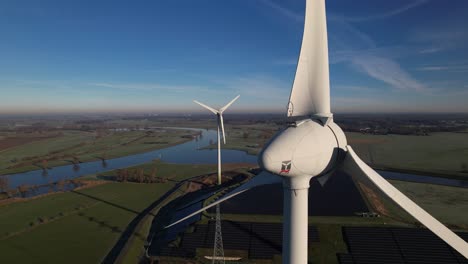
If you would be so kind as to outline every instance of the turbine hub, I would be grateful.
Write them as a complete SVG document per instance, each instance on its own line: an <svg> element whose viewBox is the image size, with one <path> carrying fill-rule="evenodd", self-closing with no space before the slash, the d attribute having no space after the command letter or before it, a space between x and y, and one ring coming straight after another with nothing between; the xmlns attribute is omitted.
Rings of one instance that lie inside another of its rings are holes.
<svg viewBox="0 0 468 264"><path fill-rule="evenodd" d="M314 177L323 175L333 170L338 164L342 158L346 144L346 139L344 133L333 121L324 126L318 121L308 119L296 122L297 125L289 126L276 134L264 148L259 156L259 163L262 169L274 174L285 177L294 177L305 176Z"/></svg>

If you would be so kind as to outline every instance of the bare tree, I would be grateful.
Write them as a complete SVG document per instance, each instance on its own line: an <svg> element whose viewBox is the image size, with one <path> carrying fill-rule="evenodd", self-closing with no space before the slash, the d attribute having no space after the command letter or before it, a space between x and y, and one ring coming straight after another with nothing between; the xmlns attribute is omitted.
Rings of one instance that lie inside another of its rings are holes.
<svg viewBox="0 0 468 264"><path fill-rule="evenodd" d="M116 172L116 178L115 176L116 181L122 182L123 180L123 171L120 169L119 168Z"/></svg>
<svg viewBox="0 0 468 264"><path fill-rule="evenodd" d="M43 169L42 174L41 172L42 177L46 178L48 175L48 170L47 169Z"/></svg>
<svg viewBox="0 0 468 264"><path fill-rule="evenodd" d="M27 192L29 191L29 187L26 185L22 185L18 186L18 191L24 199L25 196L26 197Z"/></svg>
<svg viewBox="0 0 468 264"><path fill-rule="evenodd" d="M145 179L144 171L143 168L139 168L141 169L138 169L138 181L139 183L143 183Z"/></svg>
<svg viewBox="0 0 468 264"><path fill-rule="evenodd" d="M43 159L42 162L42 166L43 170L47 170L48 168L48 160L47 159Z"/></svg>
<svg viewBox="0 0 468 264"><path fill-rule="evenodd" d="M48 191L48 193L53 193L54 191L54 183L51 182L47 185L49 186Z"/></svg>
<svg viewBox="0 0 468 264"><path fill-rule="evenodd" d="M65 182L62 180L60 180L56 183L57 189L62 191L64 190Z"/></svg>
<svg viewBox="0 0 468 264"><path fill-rule="evenodd" d="M102 159L102 166L103 168L107 168L108 164L107 166L107 161L104 159Z"/></svg>
<svg viewBox="0 0 468 264"><path fill-rule="evenodd" d="M156 178L157 168L155 167L154 166L151 172L150 177L151 182L155 182L156 180Z"/></svg>
<svg viewBox="0 0 468 264"><path fill-rule="evenodd" d="M73 180L70 180L70 182L73 186L73 188L75 188L79 187L80 183L80 181L75 179L71 179Z"/></svg>
<svg viewBox="0 0 468 264"><path fill-rule="evenodd" d="M122 181L125 182L128 180L129 176L129 174L128 169L124 169L122 173Z"/></svg>
<svg viewBox="0 0 468 264"><path fill-rule="evenodd" d="M7 190L8 188L8 178L5 176L0 176L0 191L3 192Z"/></svg>

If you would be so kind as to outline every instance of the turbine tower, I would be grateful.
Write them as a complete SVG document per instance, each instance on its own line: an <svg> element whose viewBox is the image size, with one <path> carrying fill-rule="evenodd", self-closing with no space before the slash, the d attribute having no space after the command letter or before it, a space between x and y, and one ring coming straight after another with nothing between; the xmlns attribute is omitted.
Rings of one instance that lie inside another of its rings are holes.
<svg viewBox="0 0 468 264"><path fill-rule="evenodd" d="M265 146L259 156L259 163L261 168L268 173L263 172L251 180L235 189L217 201L168 226L171 226L192 216L257 186L282 181L284 193L283 224L283 264L305 264L308 260L307 252L308 216L308 195L310 178L316 177L323 186L335 170L339 169L345 172L356 180L374 185L386 196L395 202L402 208L463 256L468 259L468 244L462 239L407 197L361 160L347 143L346 136L339 126L333 122L330 106L328 51L325 6L325 0L306 0L306 8L304 32L300 54L287 111L290 123L275 135Z"/></svg>
<svg viewBox="0 0 468 264"><path fill-rule="evenodd" d="M207 109L217 115L217 137L218 153L218 171L217 184L221 186L221 143L220 139L222 130L222 135L224 144L226 143L223 117L222 115L224 111L240 97L240 95L238 95L226 105L218 110L216 110L206 105L195 100L193 101L196 103ZM215 235L213 255L212 264L218 263L223 264L225 263L224 256L224 252L222 238L221 222L220 211L220 206L219 203L216 207Z"/></svg>
<svg viewBox="0 0 468 264"><path fill-rule="evenodd" d="M213 113L217 115L217 141L218 147L217 145L218 155L218 185L222 184L221 183L221 140L220 142L221 133L222 131L222 136L224 144L226 143L224 127L223 116L223 112L231 105L240 97L240 95L236 96L236 97L223 107L218 110L216 110L202 103L195 100L193 101L196 103L207 109Z"/></svg>

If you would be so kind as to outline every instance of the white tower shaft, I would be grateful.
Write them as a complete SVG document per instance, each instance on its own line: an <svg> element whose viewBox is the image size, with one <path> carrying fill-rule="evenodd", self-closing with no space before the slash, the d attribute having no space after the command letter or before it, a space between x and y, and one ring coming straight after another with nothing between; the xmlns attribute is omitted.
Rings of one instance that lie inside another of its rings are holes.
<svg viewBox="0 0 468 264"><path fill-rule="evenodd" d="M283 238L283 253L282 262L286 264L306 264L308 260L308 205L309 177L302 177L298 178L283 178L284 192L284 209Z"/></svg>
<svg viewBox="0 0 468 264"><path fill-rule="evenodd" d="M221 134L220 127L220 122L221 122L220 118L220 114L218 114L218 119L217 136L217 144L218 154L217 152L218 160L218 185L221 185L221 147L220 132Z"/></svg>

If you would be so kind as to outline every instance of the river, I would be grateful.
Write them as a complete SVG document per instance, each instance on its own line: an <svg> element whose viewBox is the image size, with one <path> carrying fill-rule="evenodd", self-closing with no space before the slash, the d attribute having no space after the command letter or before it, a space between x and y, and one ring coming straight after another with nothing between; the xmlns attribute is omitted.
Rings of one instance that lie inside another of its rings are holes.
<svg viewBox="0 0 468 264"><path fill-rule="evenodd" d="M80 163L78 168L73 164L51 168L45 174L43 170L38 170L21 173L2 176L7 178L8 184L8 189L14 189L21 185L36 186L41 186L34 190L30 191L27 196L32 196L50 192L50 188L56 191L57 186L53 187L45 186L57 181L68 180L87 175L100 173L108 171L137 165L157 159L170 163L191 164L213 164L217 159L217 151L209 149L200 149L217 140L216 131L212 130L185 128L177 128L201 131L201 135L191 141L182 144L148 152L126 156L109 160ZM378 171L381 175L388 179L402 180L429 183L468 188L468 181L401 173ZM252 163L257 163L257 157L242 151L226 149L222 151L222 163L237 163L241 162ZM69 184L63 186L64 190L73 188L73 185Z"/></svg>

